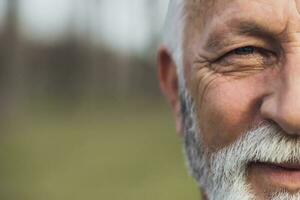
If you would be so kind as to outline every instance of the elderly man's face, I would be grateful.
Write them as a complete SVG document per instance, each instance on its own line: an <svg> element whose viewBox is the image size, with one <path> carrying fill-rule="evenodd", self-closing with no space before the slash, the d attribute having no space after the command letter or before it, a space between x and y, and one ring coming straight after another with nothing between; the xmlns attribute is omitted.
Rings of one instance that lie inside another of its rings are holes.
<svg viewBox="0 0 300 200"><path fill-rule="evenodd" d="M257 131L256 127L261 127L262 123L267 124L278 135L277 140L273 140L269 143L258 144L268 152L269 144L273 144L272 149L273 154L256 156L255 152L243 165L245 169L244 175L248 191L254 194L255 199L270 199L272 195L282 192L293 194L300 191L300 160L298 156L300 151L300 19L300 0L219 0L215 1L209 0L205 3L189 0L186 7L186 25L184 33L183 58L186 86L195 107L197 126L197 132L201 141L202 149L205 149L206 157L216 154L234 144L252 130L261 138L267 131L271 136L270 130L266 131ZM160 54L160 76L162 88L169 99L175 111L178 130L184 129L182 122L184 117L180 110L180 100L176 95L178 88L175 84L178 80L175 70L175 64L167 58L167 53L162 50ZM209 171L211 167L209 162L204 168ZM249 151L255 151L255 148L249 149L245 148ZM292 199L286 196L281 199ZM281 146L277 150L276 143ZM240 153L244 153L242 148Z"/></svg>

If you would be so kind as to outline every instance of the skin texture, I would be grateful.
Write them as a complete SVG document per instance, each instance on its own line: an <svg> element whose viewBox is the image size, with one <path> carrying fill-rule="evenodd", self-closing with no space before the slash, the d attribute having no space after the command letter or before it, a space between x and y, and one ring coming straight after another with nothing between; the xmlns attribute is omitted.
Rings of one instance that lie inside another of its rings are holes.
<svg viewBox="0 0 300 200"><path fill-rule="evenodd" d="M187 0L185 11L187 16L186 26L184 30L183 55L184 69L187 86L196 104L200 130L205 145L211 152L215 152L233 143L246 131L264 121L269 121L277 125L290 137L300 137L300 131L300 0L225 0L200 2L196 0ZM172 106L177 126L177 131L181 132L182 128L181 121L180 104L178 96L178 76L176 72L176 65L167 49L161 46L158 57L159 65L159 77L162 90ZM254 168L249 168L248 179L251 186L259 199L266 199L264 195L269 192L279 189L285 189L292 192L300 191L300 185L291 184L287 186L274 185L264 175L262 170ZM250 53L240 54L240 48L251 46Z"/></svg>

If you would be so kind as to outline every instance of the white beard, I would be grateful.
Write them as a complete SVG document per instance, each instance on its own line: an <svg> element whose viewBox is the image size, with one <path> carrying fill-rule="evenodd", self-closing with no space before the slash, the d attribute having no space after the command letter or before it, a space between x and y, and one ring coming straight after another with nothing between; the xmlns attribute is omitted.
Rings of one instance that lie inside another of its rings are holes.
<svg viewBox="0 0 300 200"><path fill-rule="evenodd" d="M294 194L293 195L289 194L286 192L281 192L283 193L278 193L273 195L271 199L272 200L300 200L300 193Z"/></svg>
<svg viewBox="0 0 300 200"><path fill-rule="evenodd" d="M247 167L250 162L261 162L278 163L294 161L300 162L300 140L289 137L273 124L265 123L254 129L247 132L233 144L214 153L208 153L208 151L202 143L197 120L195 107L187 91L181 93L182 109L184 132L184 140L185 154L187 159L189 168L191 173L198 183L204 190L209 200L256 200L255 195L247 181ZM280 193L269 194L267 199L274 200L300 200L300 192L295 194L291 194L282 190Z"/></svg>

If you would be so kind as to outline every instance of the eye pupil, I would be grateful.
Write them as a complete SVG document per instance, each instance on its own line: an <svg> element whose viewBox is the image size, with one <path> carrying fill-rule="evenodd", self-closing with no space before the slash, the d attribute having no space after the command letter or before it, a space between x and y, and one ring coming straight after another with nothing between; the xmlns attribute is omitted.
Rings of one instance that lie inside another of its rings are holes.
<svg viewBox="0 0 300 200"><path fill-rule="evenodd" d="M243 47L239 48L234 51L236 53L234 54L240 55L244 55L253 54L255 50L255 48L250 46L246 46L248 47Z"/></svg>

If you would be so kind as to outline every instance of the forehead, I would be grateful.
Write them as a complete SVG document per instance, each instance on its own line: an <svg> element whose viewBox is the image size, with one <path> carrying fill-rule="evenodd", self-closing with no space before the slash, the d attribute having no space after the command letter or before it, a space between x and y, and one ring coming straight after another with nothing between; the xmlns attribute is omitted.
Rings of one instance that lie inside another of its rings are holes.
<svg viewBox="0 0 300 200"><path fill-rule="evenodd" d="M254 20L258 22L264 22L268 26L281 26L288 21L288 18L299 19L300 4L300 0L250 0L252 1L244 0L186 0L186 10L185 10L187 19L186 22L186 29L196 29L200 30L209 24L210 25L223 26L233 22L231 20L240 20L250 19ZM298 23L300 24L300 19Z"/></svg>
<svg viewBox="0 0 300 200"><path fill-rule="evenodd" d="M190 66L191 63L186 62L193 56L197 56L197 55L214 35L227 35L226 38L232 38L232 33L237 33L240 29L242 25L244 29L252 29L251 32L255 32L256 27L273 36L272 38L281 38L283 42L289 40L293 37L299 36L300 28L300 0L218 0L186 0L185 15L186 18L183 36L183 44L184 54L183 58L185 66Z"/></svg>

